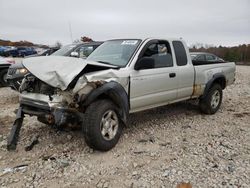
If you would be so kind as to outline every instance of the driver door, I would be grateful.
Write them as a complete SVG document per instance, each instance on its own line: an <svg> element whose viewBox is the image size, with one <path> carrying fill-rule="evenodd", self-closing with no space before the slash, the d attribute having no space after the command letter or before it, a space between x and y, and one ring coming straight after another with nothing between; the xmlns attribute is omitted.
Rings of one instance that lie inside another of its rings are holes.
<svg viewBox="0 0 250 188"><path fill-rule="evenodd" d="M131 75L130 90L130 99L131 111L137 111L154 107L160 106L176 99L177 95L178 83L178 75L176 66L174 66L170 44L166 41L156 41L154 40L145 45L144 49L142 50L142 54L140 54L138 59L145 57L149 57L153 58L155 63L153 68L146 69L134 70Z"/></svg>

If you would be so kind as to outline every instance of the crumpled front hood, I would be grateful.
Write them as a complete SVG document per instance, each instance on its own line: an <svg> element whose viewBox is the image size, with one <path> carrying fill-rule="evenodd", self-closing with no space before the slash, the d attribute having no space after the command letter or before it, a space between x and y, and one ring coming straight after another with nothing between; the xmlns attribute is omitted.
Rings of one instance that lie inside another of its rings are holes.
<svg viewBox="0 0 250 188"><path fill-rule="evenodd" d="M22 63L31 73L39 79L43 81L51 86L65 90L72 81L87 65L88 64L113 68L113 66L105 65L96 62L88 61L78 58L69 57L55 56L43 56L39 57L35 57L24 59Z"/></svg>

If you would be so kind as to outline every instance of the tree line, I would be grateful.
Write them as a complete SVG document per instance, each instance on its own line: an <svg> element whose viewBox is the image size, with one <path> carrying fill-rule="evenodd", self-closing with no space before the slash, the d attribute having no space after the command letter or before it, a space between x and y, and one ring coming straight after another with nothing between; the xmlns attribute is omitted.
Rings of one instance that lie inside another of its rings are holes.
<svg viewBox="0 0 250 188"><path fill-rule="evenodd" d="M48 45L36 44L33 43L28 41L22 40L24 41L17 41L15 42L13 41L0 39L0 46L10 46L21 47L19 46L33 47L35 46L43 48L48 48Z"/></svg>
<svg viewBox="0 0 250 188"><path fill-rule="evenodd" d="M245 44L237 46L231 47L227 47L219 46L217 47L209 45L206 45L199 43L196 44L191 46L190 49L191 52L206 52L214 54L223 59L227 61L242 62L250 62L250 44ZM4 40L0 39L0 46L35 46L47 48L48 46L46 45L42 45L34 44L31 42L27 41L23 41L13 42L8 40ZM83 36L79 39L81 40L77 40L74 42L81 42L79 41L86 42L90 42L94 41L93 39L87 36ZM59 48L63 45L59 42L55 42L57 43L54 45L58 45Z"/></svg>
<svg viewBox="0 0 250 188"><path fill-rule="evenodd" d="M241 45L232 47L225 47L221 46L217 47L211 46L207 46L195 45L190 48L190 51L193 52L205 52L212 53L223 59L227 61L242 62L250 62L250 44L245 44Z"/></svg>

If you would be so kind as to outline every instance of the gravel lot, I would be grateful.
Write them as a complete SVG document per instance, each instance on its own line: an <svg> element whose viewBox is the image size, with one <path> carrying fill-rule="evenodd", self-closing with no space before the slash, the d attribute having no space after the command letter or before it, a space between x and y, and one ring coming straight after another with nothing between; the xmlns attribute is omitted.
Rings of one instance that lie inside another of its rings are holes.
<svg viewBox="0 0 250 188"><path fill-rule="evenodd" d="M214 115L201 115L194 102L185 102L138 113L130 115L129 127L125 128L124 133L119 143L113 150L103 153L94 151L87 147L79 130L68 129L63 131L57 131L52 128L37 122L35 118L26 117L16 152L6 152L6 139L15 117L14 111L18 105L18 94L8 88L0 88L0 103L1 107L0 120L0 187L167 187L175 187L182 182L190 182L193 187L250 187L250 70L250 66L237 66L237 79L235 83L224 91L224 99L220 110ZM39 142L30 152L24 149L35 135L39 135Z"/></svg>

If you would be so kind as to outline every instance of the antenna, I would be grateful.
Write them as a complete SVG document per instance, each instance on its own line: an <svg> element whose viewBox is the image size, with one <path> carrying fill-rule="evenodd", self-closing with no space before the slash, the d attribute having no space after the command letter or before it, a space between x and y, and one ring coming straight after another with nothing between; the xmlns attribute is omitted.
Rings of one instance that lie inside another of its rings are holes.
<svg viewBox="0 0 250 188"><path fill-rule="evenodd" d="M71 41L73 44L73 36L71 26L71 22L69 20L69 29Z"/></svg>

